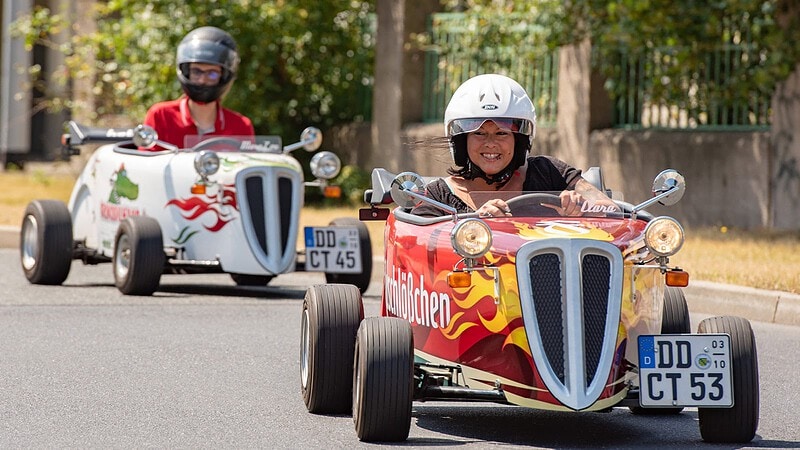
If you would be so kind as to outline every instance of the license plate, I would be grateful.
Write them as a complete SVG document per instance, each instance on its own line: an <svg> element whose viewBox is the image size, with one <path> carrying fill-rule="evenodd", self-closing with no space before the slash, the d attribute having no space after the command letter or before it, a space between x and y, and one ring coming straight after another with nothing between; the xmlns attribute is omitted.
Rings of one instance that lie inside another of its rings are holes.
<svg viewBox="0 0 800 450"><path fill-rule="evenodd" d="M654 335L638 336L639 362L640 406L667 407L700 406L705 407L733 407L733 397L730 366L730 336L726 334L698 334L694 335Z"/></svg>
<svg viewBox="0 0 800 450"><path fill-rule="evenodd" d="M359 232L357 228L339 227L304 227L306 254L306 271L320 271L328 273L362 273L362 265Z"/></svg>

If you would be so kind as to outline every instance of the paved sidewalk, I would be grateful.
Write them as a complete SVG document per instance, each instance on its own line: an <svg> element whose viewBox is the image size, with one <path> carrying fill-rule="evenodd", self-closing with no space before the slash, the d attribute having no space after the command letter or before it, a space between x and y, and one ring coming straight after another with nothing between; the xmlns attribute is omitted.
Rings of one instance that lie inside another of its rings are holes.
<svg viewBox="0 0 800 450"><path fill-rule="evenodd" d="M685 291L687 301L690 311L699 313L733 315L744 317L750 320L800 326L800 295L778 291L764 290L704 281L692 280ZM19 228L11 226L0 226L0 248L19 248ZM380 283L383 261L376 259L373 269L373 283Z"/></svg>

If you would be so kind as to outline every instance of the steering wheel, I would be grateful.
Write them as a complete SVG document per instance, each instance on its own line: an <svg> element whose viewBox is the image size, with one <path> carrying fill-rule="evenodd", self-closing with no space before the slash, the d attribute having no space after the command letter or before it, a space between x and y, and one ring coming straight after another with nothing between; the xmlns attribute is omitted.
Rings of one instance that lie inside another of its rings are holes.
<svg viewBox="0 0 800 450"><path fill-rule="evenodd" d="M242 140L230 137L221 136L212 138L199 142L192 147L192 151L198 151L203 150L207 148L219 145L224 146L233 146L235 150L239 150L241 147Z"/></svg>
<svg viewBox="0 0 800 450"><path fill-rule="evenodd" d="M506 202L513 216L526 216L551 215L556 211L545 206L542 206L546 204L561 207L561 200L559 196L553 194L543 193L528 193L512 198Z"/></svg>

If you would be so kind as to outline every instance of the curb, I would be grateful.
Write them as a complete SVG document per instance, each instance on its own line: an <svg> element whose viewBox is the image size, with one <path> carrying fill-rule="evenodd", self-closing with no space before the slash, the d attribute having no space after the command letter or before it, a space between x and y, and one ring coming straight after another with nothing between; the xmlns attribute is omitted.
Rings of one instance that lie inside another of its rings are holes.
<svg viewBox="0 0 800 450"><path fill-rule="evenodd" d="M758 289L705 281L692 281L685 291L690 311L717 314L723 312L727 315L741 316L750 320L800 326L800 295L779 291Z"/></svg>
<svg viewBox="0 0 800 450"><path fill-rule="evenodd" d="M740 316L749 320L796 326L800 326L800 295L779 291L758 289L705 281L692 281L685 291L688 305L691 312L711 314L722 314ZM19 248L19 227L0 225L0 248ZM372 283L379 283L382 277L383 267L383 258L374 258Z"/></svg>
<svg viewBox="0 0 800 450"><path fill-rule="evenodd" d="M14 226L0 225L0 248L18 248L19 244L19 240L20 228Z"/></svg>

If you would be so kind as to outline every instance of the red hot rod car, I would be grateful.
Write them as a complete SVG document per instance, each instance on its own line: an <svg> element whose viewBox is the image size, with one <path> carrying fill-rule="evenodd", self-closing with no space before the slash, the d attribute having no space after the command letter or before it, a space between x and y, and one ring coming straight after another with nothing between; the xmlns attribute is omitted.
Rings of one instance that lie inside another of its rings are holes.
<svg viewBox="0 0 800 450"><path fill-rule="evenodd" d="M315 285L307 291L302 312L301 387L307 410L316 413L352 412L358 437L366 441L405 440L409 434L412 401L456 400L487 401L546 410L570 412L606 411L614 407L629 407L634 413L671 414L696 406L702 439L713 442L748 442L754 437L758 420L758 374L755 341L749 322L737 317L711 317L700 322L697 334L691 334L688 308L681 287L688 285L688 274L668 263L684 242L683 228L673 217L654 217L643 209L653 204L672 205L682 197L686 185L681 174L667 169L655 179L652 199L635 206L621 201L583 204L581 216L560 217L556 211L559 198L551 193L519 193L507 201L513 213L510 217L480 218L475 214L456 214L455 209L424 197L424 179L413 173L394 175L376 168L372 188L364 197L373 207L362 210L361 219L385 219L385 272L380 317L365 318L359 289L351 285ZM441 218L419 217L408 212L417 202L426 202L449 212ZM588 171L585 177L606 193L598 169ZM391 211L378 207L391 199L400 206Z"/></svg>

